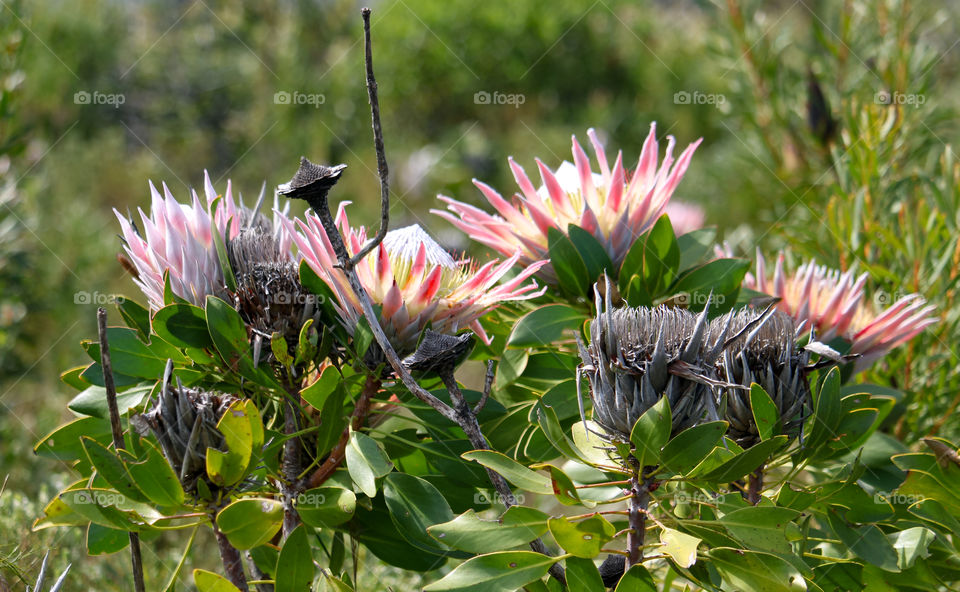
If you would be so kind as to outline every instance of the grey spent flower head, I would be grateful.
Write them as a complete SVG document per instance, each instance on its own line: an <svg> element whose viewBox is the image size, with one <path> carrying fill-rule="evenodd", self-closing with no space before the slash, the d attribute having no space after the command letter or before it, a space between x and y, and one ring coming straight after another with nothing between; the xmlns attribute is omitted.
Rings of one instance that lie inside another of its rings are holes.
<svg viewBox="0 0 960 592"><path fill-rule="evenodd" d="M160 396L148 412L132 417L131 424L142 437L152 432L159 441L162 452L170 465L178 475L185 491L197 495L197 482L202 479L211 491L217 487L208 479L206 471L206 455L208 447L226 452L227 448L223 434L217 428L218 421L237 398L228 394L174 386L165 381Z"/></svg>
<svg viewBox="0 0 960 592"><path fill-rule="evenodd" d="M474 333L468 332L454 336L441 334L427 329L416 351L403 360L404 367L413 372L435 373L439 375L451 374L454 370L467 356L473 348L476 338Z"/></svg>
<svg viewBox="0 0 960 592"><path fill-rule="evenodd" d="M329 191L338 181L346 165L344 164L329 166L314 163L301 156L300 166L291 181L277 187L277 192L288 198L305 199L316 212L326 207L326 198Z"/></svg>
<svg viewBox="0 0 960 592"><path fill-rule="evenodd" d="M721 415L729 422L728 435L745 449L760 441L759 432L751 409L749 387L756 382L769 394L776 406L778 414L778 433L794 436L801 431L804 419L810 414L810 391L807 376L810 354L796 344L797 330L793 318L777 310L764 322L736 339L717 361L719 378L742 388L721 388ZM758 320L762 314L754 309L745 309L731 315L730 330L734 335Z"/></svg>
<svg viewBox="0 0 960 592"><path fill-rule="evenodd" d="M590 325L590 345L579 344L583 373L588 377L593 405L593 418L613 440L627 441L634 424L640 416L664 396L668 398L672 416L672 433L677 433L707 418L718 418L713 385L717 383L715 363L723 344L725 333L709 338L707 330L708 305L701 314L695 315L687 310L663 306L614 309L611 304L611 290L608 285L603 299L595 285L597 316Z"/></svg>
<svg viewBox="0 0 960 592"><path fill-rule="evenodd" d="M299 271L288 252L284 251L268 227L256 225L244 229L233 239L228 242L227 251L230 265L236 278L237 290L233 297L233 303L248 326L252 328L254 341L268 340L273 333L279 333L286 341L291 350L297 346L300 329L307 320L319 321L320 310L315 296L302 288L299 278Z"/></svg>

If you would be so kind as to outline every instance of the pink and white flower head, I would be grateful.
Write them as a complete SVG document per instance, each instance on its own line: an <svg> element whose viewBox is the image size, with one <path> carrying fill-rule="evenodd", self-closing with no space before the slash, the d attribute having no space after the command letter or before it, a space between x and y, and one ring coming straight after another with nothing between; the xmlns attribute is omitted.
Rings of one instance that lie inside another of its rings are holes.
<svg viewBox="0 0 960 592"><path fill-rule="evenodd" d="M663 161L658 164L659 151L654 122L645 141L635 171L630 175L624 166L622 151L618 155L611 169L604 148L593 129L587 131L595 152L599 172L594 172L586 154L576 139L572 138L573 163L563 162L555 172L536 159L543 186L537 189L522 167L510 158L509 163L521 191L508 200L491 187L479 181L473 181L498 213L490 214L478 208L442 195L438 198L447 203L449 212L432 210L452 223L472 238L508 256L519 250L521 263L526 265L548 257L548 232L552 228L566 234L571 223L588 231L604 246L614 265L619 266L634 241L654 223L666 209L673 193L684 174L700 139L688 146L677 160L673 158L674 138L670 135ZM552 266L545 265L539 275L550 283L556 280Z"/></svg>
<svg viewBox="0 0 960 592"><path fill-rule="evenodd" d="M678 236L703 228L705 221L705 213L702 207L698 205L677 200L671 200L667 205L664 213L668 216L675 234Z"/></svg>
<svg viewBox="0 0 960 592"><path fill-rule="evenodd" d="M815 329L818 341L827 342L838 337L851 344L850 354L860 354L855 363L855 371L862 371L891 350L903 344L937 321L933 314L936 307L927 304L919 295L913 294L900 298L889 307L879 312L865 297L864 286L868 278L866 273L856 277L849 271L845 273L809 262L803 264L791 276L784 272L784 253L779 253L773 273L768 275L765 259L758 249L755 275L747 274L742 286L780 298L778 307L806 327Z"/></svg>
<svg viewBox="0 0 960 592"><path fill-rule="evenodd" d="M203 306L207 295L226 296L223 272L216 250L212 229L214 223L224 241L238 236L244 226L263 217L234 200L232 193L232 183L228 180L225 194L219 199L206 170L204 176L204 200L200 198L195 190L191 190L191 203L181 204L175 199L166 184L162 184L163 194L150 182L152 201L149 215L138 208L143 231L118 211L113 210L120 221L125 250L137 272L135 282L148 299L151 309L156 310L164 306L164 274L169 273L171 292L193 304ZM281 250L290 252L288 239L281 242Z"/></svg>
<svg viewBox="0 0 960 592"><path fill-rule="evenodd" d="M547 262L534 262L503 284L497 284L520 258L519 252L500 263L492 261L478 268L470 260L457 261L417 224L388 232L383 242L355 268L374 305L382 305L381 322L387 335L400 355L407 355L415 350L419 334L429 326L435 332L452 335L469 326L486 344L491 342L479 321L480 317L505 301L525 300L542 295L546 288L539 289L535 281L526 281ZM286 221L285 225L303 258L335 294L337 301L334 305L347 331L352 334L362 314L361 307L341 270L335 267L336 255L318 217L311 213L304 220ZM367 240L366 229L350 227L344 205L350 202L341 202L335 221L344 236L346 246L351 255L358 252Z"/></svg>

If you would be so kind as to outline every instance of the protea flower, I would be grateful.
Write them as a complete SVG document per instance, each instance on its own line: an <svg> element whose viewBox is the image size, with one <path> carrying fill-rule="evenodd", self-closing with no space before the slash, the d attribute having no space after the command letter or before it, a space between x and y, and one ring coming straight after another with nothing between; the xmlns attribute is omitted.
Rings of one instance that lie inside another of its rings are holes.
<svg viewBox="0 0 960 592"><path fill-rule="evenodd" d="M142 234L136 223L114 210L121 224L124 248L136 272L135 282L147 297L151 308L155 310L164 306L164 274L169 273L171 290L178 296L196 305L202 306L207 295L225 296L225 286L222 272L213 241L212 224L215 224L222 237L227 240L237 235L243 223L241 212L233 198L230 180L222 200L214 204L218 196L206 171L204 177L205 200L201 201L196 192L192 191L192 203L182 205L174 198L166 184L162 185L163 195L150 183L152 202L149 216L138 208L143 227Z"/></svg>
<svg viewBox="0 0 960 592"><path fill-rule="evenodd" d="M641 415L663 397L668 398L672 416L672 433L677 433L696 424L706 417L718 418L714 386L720 384L714 366L723 349L726 331L708 332L707 318L709 303L698 316L685 309L665 307L613 308L608 287L604 298L595 285L596 318L590 324L590 344L579 343L579 352L583 363L582 370L590 382L593 405L593 420L602 427L612 440L627 441L634 424Z"/></svg>
<svg viewBox="0 0 960 592"><path fill-rule="evenodd" d="M401 357L415 352L419 334L429 327L435 332L450 335L469 327L487 344L490 340L479 321L480 317L505 301L524 300L542 295L546 287L538 290L536 282L526 280L546 263L534 262L503 284L496 285L520 258L519 252L502 262L491 261L478 268L469 260L457 261L417 224L388 232L383 242L356 267L356 272L374 304L382 306L381 323L391 343ZM362 314L361 307L341 270L335 267L337 260L331 244L319 218L312 214L295 223L286 220L285 226L306 262L330 287L337 299L334 305L347 331L352 334ZM341 202L335 220L344 235L346 247L351 255L358 252L367 240L366 229L350 227L345 208L346 202Z"/></svg>
<svg viewBox="0 0 960 592"><path fill-rule="evenodd" d="M913 294L900 298L891 306L879 312L865 299L864 286L868 278L866 272L855 278L851 271L842 273L811 261L803 264L790 276L784 270L784 254L779 253L773 274L769 276L763 255L758 251L757 256L756 275L747 275L742 286L780 298L778 308L794 318L798 325L815 329L818 340L826 342L839 338L850 344L850 354L859 355L855 363L855 371L860 372L891 350L908 341L936 321L933 315L935 307L927 304L919 295Z"/></svg>
<svg viewBox="0 0 960 592"><path fill-rule="evenodd" d="M493 188L479 181L473 181L498 213L493 214L445 196L438 197L448 205L449 212L432 210L478 241L507 256L520 251L519 262L526 265L548 257L548 231L552 228L566 234L571 223L588 231L604 246L614 265L618 267L634 241L653 224L665 210L700 140L687 147L676 161L672 156L675 140L670 136L663 161L658 165L658 145L655 134L655 123L651 125L635 171L631 175L624 167L622 153L618 153L615 163L610 167L603 147L593 129L587 131L594 148L600 173L593 172L588 157L576 139L572 139L573 164L564 161L554 173L537 158L537 164L543 184L538 190L522 168L511 158L509 163L522 194L515 194L512 201L505 199ZM540 270L540 276L550 282L557 280L549 264Z"/></svg>
<svg viewBox="0 0 960 592"><path fill-rule="evenodd" d="M664 213L668 216L675 234L679 236L703 227L705 220L705 213L702 207L698 205L684 202L677 200L671 200L667 205Z"/></svg>
<svg viewBox="0 0 960 592"><path fill-rule="evenodd" d="M736 313L731 312L732 320L728 327L718 318L711 324L710 334L728 330L737 335L754 324L753 329L733 340L717 362L719 378L740 388L722 388L721 415L729 424L728 435L745 449L760 441L759 432L751 409L749 389L753 382L759 384L775 402L779 418L778 434L796 435L800 430L810 406L810 390L807 378L809 353L797 345L796 326L792 317L778 310L760 322L764 314L752 309L744 309Z"/></svg>
<svg viewBox="0 0 960 592"><path fill-rule="evenodd" d="M217 428L219 421L236 399L232 395L189 388L169 384L167 374L160 396L148 412L132 417L132 424L141 436L146 436L149 431L156 436L165 458L178 475L185 491L197 495L197 481L204 480L209 490L216 487L208 478L206 468L206 454L209 447L226 452L226 442L224 436Z"/></svg>

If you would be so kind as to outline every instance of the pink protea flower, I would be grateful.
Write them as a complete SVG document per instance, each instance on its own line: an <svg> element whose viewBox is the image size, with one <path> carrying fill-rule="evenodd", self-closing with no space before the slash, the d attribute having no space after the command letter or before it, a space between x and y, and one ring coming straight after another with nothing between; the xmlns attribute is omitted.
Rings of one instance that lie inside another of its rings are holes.
<svg viewBox="0 0 960 592"><path fill-rule="evenodd" d="M473 181L498 213L494 215L444 195L438 198L447 203L450 212L431 210L449 221L474 239L508 256L520 251L519 262L526 265L548 257L548 231L552 228L566 234L571 223L588 231L604 246L614 265L619 266L634 241L653 224L665 210L673 193L684 174L700 139L688 146L676 161L671 155L676 141L670 135L663 161L658 165L659 152L653 123L645 141L635 171L630 175L624 167L622 152L618 153L615 163L610 167L603 146L592 128L587 132L593 146L600 172L593 172L588 157L576 139L572 138L573 164L565 162L554 172L540 161L536 161L543 184L538 190L520 165L510 158L509 163L522 194L515 194L512 201L505 199L493 188L479 181ZM556 281L552 266L546 265L540 271L541 277L551 282Z"/></svg>
<svg viewBox="0 0 960 592"><path fill-rule="evenodd" d="M773 275L768 275L765 259L758 249L755 275L747 274L742 286L780 298L779 308L793 317L796 321L816 330L818 341L827 342L838 337L851 344L850 353L860 355L855 364L855 371L862 371L891 350L903 344L937 321L933 314L935 307L927 304L919 295L913 294L900 298L891 306L879 312L865 298L864 286L868 278L866 273L856 277L849 271L845 273L809 262L803 264L791 276L784 272L784 253L779 253Z"/></svg>
<svg viewBox="0 0 960 592"><path fill-rule="evenodd" d="M125 251L137 273L135 282L148 299L151 309L156 310L164 306L164 274L169 273L171 292L193 304L203 306L207 295L226 296L223 272L216 250L212 229L214 222L224 241L234 238L256 217L264 218L233 199L231 181L227 182L226 192L219 201L209 176L205 170L204 177L204 200L200 198L195 190L191 190L191 202L183 205L175 199L166 184L162 184L163 196L150 181L152 201L149 215L138 208L142 224L142 230L116 210L113 210L120 222ZM290 253L289 239L281 239L281 252Z"/></svg>
<svg viewBox="0 0 960 592"><path fill-rule="evenodd" d="M672 200L667 205L664 213L668 216L674 231L677 236L702 228L705 221L705 212L701 206L677 200Z"/></svg>
<svg viewBox="0 0 960 592"><path fill-rule="evenodd" d="M547 262L535 262L503 284L496 284L520 258L519 252L500 263L491 261L478 268L469 261L457 261L417 224L388 232L383 242L355 268L374 305L382 305L381 321L388 336L400 355L413 353L420 333L429 326L437 333L454 334L462 328L469 327L488 345L490 340L479 321L480 317L502 302L534 298L542 294L546 288L538 290L536 282L526 280ZM334 305L346 329L352 334L362 314L361 308L342 271L334 267L337 258L319 219L311 213L304 220L284 221L285 226L305 261L330 287L337 299ZM344 235L346 247L351 254L358 252L367 240L366 229L350 227L344 205L350 202L341 202L335 221Z"/></svg>

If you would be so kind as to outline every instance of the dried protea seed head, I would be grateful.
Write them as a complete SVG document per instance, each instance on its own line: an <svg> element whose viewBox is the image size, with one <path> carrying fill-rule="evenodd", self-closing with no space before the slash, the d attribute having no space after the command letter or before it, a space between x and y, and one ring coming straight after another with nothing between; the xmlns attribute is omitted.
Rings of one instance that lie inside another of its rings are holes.
<svg viewBox="0 0 960 592"><path fill-rule="evenodd" d="M144 436L151 432L155 435L168 462L178 475L185 491L194 495L198 493L197 484L199 480L205 481L208 490L213 490L217 487L206 475L206 455L208 447L227 452L224 436L217 428L218 421L237 398L223 393L174 386L167 384L151 409L142 415L134 416L132 423L137 432Z"/></svg>
<svg viewBox="0 0 960 592"><path fill-rule="evenodd" d="M435 373L439 375L451 374L457 366L463 361L473 348L476 340L475 335L471 332L461 334L456 336L446 335L427 330L416 351L403 360L403 365L409 370L414 372Z"/></svg>
<svg viewBox="0 0 960 592"><path fill-rule="evenodd" d="M810 388L806 377L810 354L796 344L796 325L789 315L776 311L763 322L757 323L763 314L753 309L745 309L737 313L730 313L730 330L733 335L752 325L757 325L733 341L717 362L718 374L722 380L740 387L722 388L721 411L725 420L729 422L728 435L744 448L751 446L761 440L751 408L749 388L753 382L759 384L775 402L779 417L778 433L792 435L799 433L810 406Z"/></svg>
<svg viewBox="0 0 960 592"><path fill-rule="evenodd" d="M672 431L676 433L694 425L707 416L716 416L716 399L711 385L716 383L714 364L719 350L715 342L708 339L706 310L698 316L686 310L664 306L614 309L611 305L611 289L603 299L595 288L597 315L590 327L590 345L580 344L580 354L591 388L594 421L602 427L612 439L626 441L636 420L662 397L668 397L673 422Z"/></svg>
<svg viewBox="0 0 960 592"><path fill-rule="evenodd" d="M247 324L255 333L253 338L268 339L274 333L279 333L286 341L290 349L295 348L301 327L309 319L319 320L319 307L315 296L303 289L299 279L297 266L269 228L261 223L242 230L237 237L228 242L227 249L230 264L236 278L237 290L233 296L234 304Z"/></svg>

